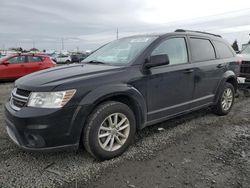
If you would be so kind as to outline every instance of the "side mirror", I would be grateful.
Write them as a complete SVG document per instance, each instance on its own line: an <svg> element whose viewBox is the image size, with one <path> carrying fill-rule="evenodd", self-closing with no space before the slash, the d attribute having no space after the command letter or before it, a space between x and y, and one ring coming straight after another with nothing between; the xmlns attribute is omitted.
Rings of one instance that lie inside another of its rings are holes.
<svg viewBox="0 0 250 188"><path fill-rule="evenodd" d="M146 61L145 67L148 68L160 66L164 65L168 65L169 63L169 58L167 54L161 54L163 55L159 55L151 56L149 61L147 63Z"/></svg>
<svg viewBox="0 0 250 188"><path fill-rule="evenodd" d="M11 64L7 61L3 61L2 64L4 65L6 65Z"/></svg>

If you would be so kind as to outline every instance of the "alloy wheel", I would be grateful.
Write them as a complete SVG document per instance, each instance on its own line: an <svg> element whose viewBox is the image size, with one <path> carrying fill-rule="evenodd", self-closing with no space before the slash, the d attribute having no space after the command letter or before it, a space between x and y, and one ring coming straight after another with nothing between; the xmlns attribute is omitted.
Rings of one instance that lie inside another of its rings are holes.
<svg viewBox="0 0 250 188"><path fill-rule="evenodd" d="M123 146L127 139L129 135L130 129L130 123L128 119L124 114L120 113L114 113L105 118L105 119L102 123L99 129L98 134L98 139L99 143L102 148L103 149L107 151L113 151L117 150Z"/></svg>
<svg viewBox="0 0 250 188"><path fill-rule="evenodd" d="M232 88L227 88L224 92L222 98L222 103L221 101L222 108L224 111L228 111L231 107L233 102L233 93L231 89Z"/></svg>

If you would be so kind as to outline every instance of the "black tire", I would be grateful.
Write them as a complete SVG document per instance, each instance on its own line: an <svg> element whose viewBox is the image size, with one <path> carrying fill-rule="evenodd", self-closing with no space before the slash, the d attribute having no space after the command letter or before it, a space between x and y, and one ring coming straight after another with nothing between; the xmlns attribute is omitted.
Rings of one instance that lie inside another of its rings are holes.
<svg viewBox="0 0 250 188"><path fill-rule="evenodd" d="M72 62L68 60L64 63L69 64Z"/></svg>
<svg viewBox="0 0 250 188"><path fill-rule="evenodd" d="M235 95L235 90L232 84L227 82L226 82L219 95L219 98L217 103L212 109L213 113L214 113L221 116L227 115L230 111L231 110L234 103ZM228 89L230 89L232 92L232 102L231 106L227 109L225 110L223 107L222 100L223 102L223 96L224 92Z"/></svg>
<svg viewBox="0 0 250 188"><path fill-rule="evenodd" d="M83 134L83 143L85 148L91 155L97 159L102 160L107 160L118 156L122 154L129 146L133 141L135 136L136 128L136 123L134 114L130 108L125 104L118 102L113 101L109 101L103 103L97 107L89 117L89 118L86 125L85 126ZM100 128L102 124L106 118L115 113L120 113L124 115L127 119L130 125L129 132L128 130L128 135L123 145L120 146L120 148L114 151L108 151L102 148L102 147L100 143L98 135L99 135Z"/></svg>

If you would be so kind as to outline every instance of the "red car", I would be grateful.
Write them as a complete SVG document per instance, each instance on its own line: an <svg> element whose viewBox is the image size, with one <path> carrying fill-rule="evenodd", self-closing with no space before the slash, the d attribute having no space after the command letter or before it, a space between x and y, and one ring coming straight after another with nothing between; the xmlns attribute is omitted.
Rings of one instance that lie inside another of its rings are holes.
<svg viewBox="0 0 250 188"><path fill-rule="evenodd" d="M22 54L17 54L15 55L7 56L7 57L0 59L0 80L14 80L23 76L31 73L37 71L53 67L57 66L56 65L56 63L51 60L50 57L44 55Z"/></svg>

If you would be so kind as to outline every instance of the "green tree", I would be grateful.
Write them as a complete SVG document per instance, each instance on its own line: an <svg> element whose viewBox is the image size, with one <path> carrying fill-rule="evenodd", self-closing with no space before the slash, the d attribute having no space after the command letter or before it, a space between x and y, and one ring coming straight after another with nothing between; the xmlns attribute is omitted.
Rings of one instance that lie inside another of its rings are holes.
<svg viewBox="0 0 250 188"><path fill-rule="evenodd" d="M235 40L232 45L232 47L235 51L239 51L239 49L238 45L237 40Z"/></svg>

